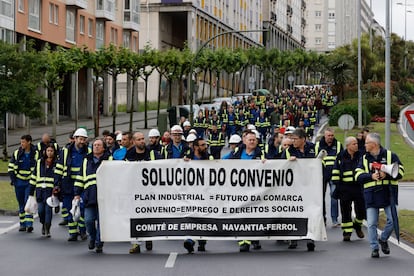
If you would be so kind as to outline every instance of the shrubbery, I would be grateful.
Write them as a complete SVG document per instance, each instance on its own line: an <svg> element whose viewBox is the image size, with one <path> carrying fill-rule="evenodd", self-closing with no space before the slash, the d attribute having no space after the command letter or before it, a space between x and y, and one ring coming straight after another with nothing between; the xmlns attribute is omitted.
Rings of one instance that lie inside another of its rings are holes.
<svg viewBox="0 0 414 276"><path fill-rule="evenodd" d="M357 103L353 103L353 102L348 100L340 103L336 105L331 109L329 119L329 125L332 126L337 126L338 124L338 120L342 114L347 114L351 115L354 118L356 125L358 121L358 108ZM371 118L371 113L367 112L366 117L367 122L370 122ZM365 113L367 110L363 108L363 122L364 120Z"/></svg>
<svg viewBox="0 0 414 276"><path fill-rule="evenodd" d="M376 121L385 121L385 100L381 99L371 98L373 99L368 99L366 103L363 100L362 107L362 117L363 123L365 118L365 112L367 112L366 116L366 120L368 124L373 118ZM330 112L329 124L336 127L339 117L344 114L348 114L352 115L356 123L358 119L358 108L357 99L350 99L343 101L333 107ZM395 122L398 118L400 109L398 105L394 101L391 105L391 121Z"/></svg>

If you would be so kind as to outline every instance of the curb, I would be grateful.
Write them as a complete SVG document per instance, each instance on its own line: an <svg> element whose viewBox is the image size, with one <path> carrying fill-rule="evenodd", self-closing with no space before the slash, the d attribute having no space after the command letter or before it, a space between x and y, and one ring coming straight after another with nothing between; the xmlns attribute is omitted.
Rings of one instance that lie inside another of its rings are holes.
<svg viewBox="0 0 414 276"><path fill-rule="evenodd" d="M18 211L5 210L1 209L0 210L0 216L18 216Z"/></svg>

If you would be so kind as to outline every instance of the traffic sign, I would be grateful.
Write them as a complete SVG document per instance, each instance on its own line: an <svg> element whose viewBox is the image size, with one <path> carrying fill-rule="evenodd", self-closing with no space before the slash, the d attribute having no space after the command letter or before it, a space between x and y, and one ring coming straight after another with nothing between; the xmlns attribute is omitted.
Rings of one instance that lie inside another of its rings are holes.
<svg viewBox="0 0 414 276"><path fill-rule="evenodd" d="M355 121L353 117L351 115L347 114L342 114L338 120L338 125L340 129L345 130L345 131L353 129L354 125L355 125Z"/></svg>
<svg viewBox="0 0 414 276"><path fill-rule="evenodd" d="M414 129L414 110L407 110L405 113L405 115L412 129Z"/></svg>

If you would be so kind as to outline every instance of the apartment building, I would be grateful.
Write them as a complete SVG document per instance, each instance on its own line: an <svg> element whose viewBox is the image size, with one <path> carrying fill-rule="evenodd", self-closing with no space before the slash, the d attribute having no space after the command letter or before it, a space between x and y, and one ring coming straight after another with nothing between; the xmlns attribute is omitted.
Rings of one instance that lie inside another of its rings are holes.
<svg viewBox="0 0 414 276"><path fill-rule="evenodd" d="M298 48L304 48L306 43L305 33L307 1L303 0L272 0L268 1L265 1L263 5L263 26L270 31L265 34L264 44L268 49L275 48L282 50L292 50Z"/></svg>
<svg viewBox="0 0 414 276"><path fill-rule="evenodd" d="M22 41L32 40L37 50L42 50L47 43L52 49L58 46L68 48L75 47L86 47L93 50L112 44L125 46L137 52L139 48L140 0L126 0L122 1L112 0L95 0L91 1L81 0L0 0L0 25L2 38L18 43ZM66 79L63 90L58 94L58 104L55 108L60 116L68 116L72 118L92 117L93 111L93 73L91 69L84 69ZM105 78L105 91L103 91L104 109L108 112L111 99L109 87L111 86L110 78ZM11 127L25 125L24 119L17 119L15 123L12 118ZM45 117L42 121L47 122L48 111L50 107L45 104L44 109ZM45 97L50 98L47 91L40 91Z"/></svg>
<svg viewBox="0 0 414 276"><path fill-rule="evenodd" d="M140 48L144 48L148 44L157 49L165 50L173 48L183 49L186 42L194 53L203 46L213 49L224 47L231 48L246 48L252 46L263 46L263 19L262 10L263 0L167 0L142 0L141 8ZM158 91L158 82L159 76L155 73L150 77L149 87L149 91ZM216 85L220 91L219 94L228 93L228 87L227 78L222 78L220 83ZM226 32L233 32L222 35L219 35ZM155 99L153 96L149 95L150 99ZM210 43L204 44L211 39ZM206 90L210 89L207 84Z"/></svg>
<svg viewBox="0 0 414 276"><path fill-rule="evenodd" d="M0 40L5 41L12 43L14 42L14 0L0 0Z"/></svg>
<svg viewBox="0 0 414 276"><path fill-rule="evenodd" d="M306 14L307 21L306 32L306 48L320 52L328 52L343 45L351 44L353 40L357 38L358 33L357 6L358 0L315 0L309 1ZM373 19L374 14L365 0L361 0L361 32L369 32L370 27L379 28ZM378 28L377 31L382 32Z"/></svg>

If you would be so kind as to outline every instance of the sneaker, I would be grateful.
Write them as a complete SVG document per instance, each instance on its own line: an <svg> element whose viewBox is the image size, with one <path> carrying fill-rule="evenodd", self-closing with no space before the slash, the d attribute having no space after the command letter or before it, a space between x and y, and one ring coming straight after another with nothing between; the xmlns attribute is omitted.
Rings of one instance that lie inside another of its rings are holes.
<svg viewBox="0 0 414 276"><path fill-rule="evenodd" d="M351 240L351 233L345 232L343 234L343 241L347 241L346 242Z"/></svg>
<svg viewBox="0 0 414 276"><path fill-rule="evenodd" d="M140 245L138 244L133 244L132 248L129 249L129 254L136 254L140 253Z"/></svg>
<svg viewBox="0 0 414 276"><path fill-rule="evenodd" d="M249 244L245 243L244 243L240 245L240 252L249 252L250 246Z"/></svg>
<svg viewBox="0 0 414 276"><path fill-rule="evenodd" d="M289 243L288 249L296 249L297 247L297 241L295 240L290 240Z"/></svg>
<svg viewBox="0 0 414 276"><path fill-rule="evenodd" d="M63 220L57 225L62 226L64 226L68 225L68 221L67 220Z"/></svg>
<svg viewBox="0 0 414 276"><path fill-rule="evenodd" d="M103 251L103 247L100 245L101 246L97 246L96 249L96 253L102 253Z"/></svg>
<svg viewBox="0 0 414 276"><path fill-rule="evenodd" d="M199 244L198 247L198 251L203 252L205 252L206 251L205 246L205 244Z"/></svg>
<svg viewBox="0 0 414 276"><path fill-rule="evenodd" d="M371 258L379 258L379 250L378 249L374 249L371 254Z"/></svg>
<svg viewBox="0 0 414 276"><path fill-rule="evenodd" d="M88 244L88 249L91 250L95 249L95 241L94 240L90 240Z"/></svg>
<svg viewBox="0 0 414 276"><path fill-rule="evenodd" d="M28 226L30 227L27 227L27 232L29 233L33 232L33 228L34 229L32 226Z"/></svg>
<svg viewBox="0 0 414 276"><path fill-rule="evenodd" d="M360 238L361 239L365 237L364 233L361 229L358 229L357 228L356 233L359 239Z"/></svg>
<svg viewBox="0 0 414 276"><path fill-rule="evenodd" d="M339 228L341 225L342 224L336 221L333 221L332 224L332 228Z"/></svg>
<svg viewBox="0 0 414 276"><path fill-rule="evenodd" d="M146 241L145 244L146 250L151 251L153 247L153 242L151 241Z"/></svg>
<svg viewBox="0 0 414 276"><path fill-rule="evenodd" d="M80 236L82 241L87 240L88 237L86 232L82 232L84 233L80 233Z"/></svg>
<svg viewBox="0 0 414 276"><path fill-rule="evenodd" d="M309 241L311 242L307 242L307 250L311 252L314 251L315 247L315 245L314 241Z"/></svg>
<svg viewBox="0 0 414 276"><path fill-rule="evenodd" d="M76 241L77 241L77 235L71 235L68 239L69 242Z"/></svg>
<svg viewBox="0 0 414 276"><path fill-rule="evenodd" d="M26 232L26 227L22 226L21 225L18 231L21 232Z"/></svg>
<svg viewBox="0 0 414 276"><path fill-rule="evenodd" d="M195 242L191 239L188 239L184 241L184 248L187 249L187 250L189 254L193 252L194 252L194 246Z"/></svg>
<svg viewBox="0 0 414 276"><path fill-rule="evenodd" d="M388 255L389 253L390 255L390 249L387 241L383 241L380 239L378 240L380 245L381 245L381 249L383 253Z"/></svg>
<svg viewBox="0 0 414 276"><path fill-rule="evenodd" d="M260 250L262 248L260 242L261 241L256 241L258 242L253 241L252 243L254 251L255 250Z"/></svg>

